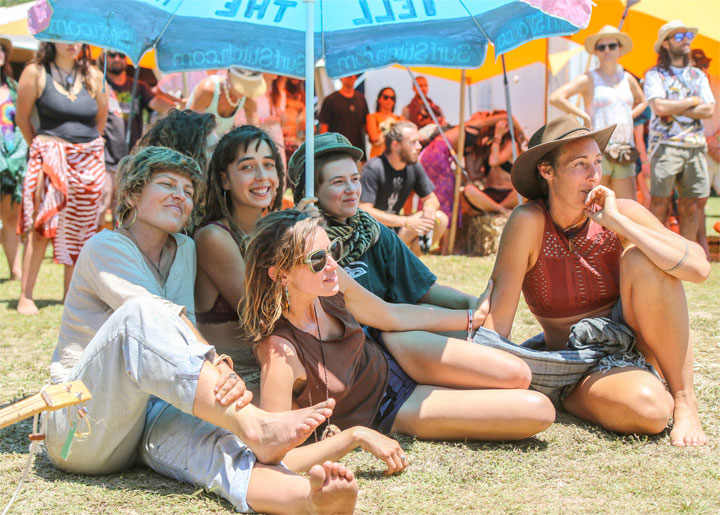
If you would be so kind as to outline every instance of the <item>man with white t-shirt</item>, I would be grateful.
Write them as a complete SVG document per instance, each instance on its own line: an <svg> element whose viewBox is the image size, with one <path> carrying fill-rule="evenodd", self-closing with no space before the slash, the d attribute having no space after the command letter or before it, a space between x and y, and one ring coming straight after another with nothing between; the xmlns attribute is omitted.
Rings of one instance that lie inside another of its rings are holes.
<svg viewBox="0 0 720 515"><path fill-rule="evenodd" d="M681 235L692 241L698 241L698 224L705 224L702 203L709 195L709 181L706 157L707 149L702 119L712 118L715 101L709 86L707 76L700 70L690 65L690 43L699 29L683 24L680 20L673 20L662 26L654 47L658 57L657 65L645 74L644 93L653 112L650 127L648 150L651 157L651 211L664 224L671 210L673 190L677 187L679 199L678 208Z"/></svg>

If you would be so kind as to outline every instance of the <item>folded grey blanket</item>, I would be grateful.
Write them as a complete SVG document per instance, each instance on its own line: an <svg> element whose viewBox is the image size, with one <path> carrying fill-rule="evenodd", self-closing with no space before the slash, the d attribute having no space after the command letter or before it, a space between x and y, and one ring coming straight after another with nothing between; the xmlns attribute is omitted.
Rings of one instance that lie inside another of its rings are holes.
<svg viewBox="0 0 720 515"><path fill-rule="evenodd" d="M647 370L659 377L653 367L646 362L642 354L634 348L635 338L630 328L623 323L621 306L619 301L613 308L609 318L603 317L584 319L572 326L566 350L552 351L546 350L543 332L520 345L515 344L491 330L481 327L475 333L473 342L506 351L523 359L529 366L532 372L531 387L551 397L558 398L563 388L576 384L581 378L595 371L606 371L614 367L636 367Z"/></svg>

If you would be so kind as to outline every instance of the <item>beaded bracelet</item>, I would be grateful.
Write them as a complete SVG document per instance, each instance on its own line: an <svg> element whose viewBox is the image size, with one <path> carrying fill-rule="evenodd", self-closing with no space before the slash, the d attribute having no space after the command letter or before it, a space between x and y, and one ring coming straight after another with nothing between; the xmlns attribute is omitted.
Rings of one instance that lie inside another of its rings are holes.
<svg viewBox="0 0 720 515"><path fill-rule="evenodd" d="M467 329L467 340L468 342L472 342L473 325L473 319L474 313L472 309L467 309L468 322Z"/></svg>

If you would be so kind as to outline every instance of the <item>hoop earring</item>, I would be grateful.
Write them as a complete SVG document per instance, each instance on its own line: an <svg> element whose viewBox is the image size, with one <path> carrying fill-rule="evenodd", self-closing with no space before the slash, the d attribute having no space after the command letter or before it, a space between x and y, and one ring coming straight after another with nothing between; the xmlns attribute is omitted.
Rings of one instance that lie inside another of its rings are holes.
<svg viewBox="0 0 720 515"><path fill-rule="evenodd" d="M223 189L223 199L226 206L227 206L227 189Z"/></svg>
<svg viewBox="0 0 720 515"><path fill-rule="evenodd" d="M133 207L128 207L121 215L118 220L118 228L127 230L135 223L137 216L137 209ZM132 221L128 224L126 224L122 221L126 218L126 214L132 209L134 209L134 215Z"/></svg>

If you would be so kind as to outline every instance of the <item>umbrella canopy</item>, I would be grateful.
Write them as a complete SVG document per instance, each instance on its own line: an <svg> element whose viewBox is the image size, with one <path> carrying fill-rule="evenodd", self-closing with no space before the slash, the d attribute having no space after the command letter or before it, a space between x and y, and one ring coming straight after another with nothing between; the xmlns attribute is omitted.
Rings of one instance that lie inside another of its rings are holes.
<svg viewBox="0 0 720 515"><path fill-rule="evenodd" d="M305 2L287 0L272 2L209 0L203 2L182 0L126 0L112 3L93 0L40 0L31 10L30 29L41 40L80 41L125 52L136 63L149 49L156 48L158 68L164 72L222 68L237 65L252 69L301 78L305 75ZM339 77L392 64L476 68L484 62L489 41L493 43L497 54L509 51L530 40L546 36L571 34L587 25L590 15L590 0L410 0L400 3L383 0L359 0L341 1L317 0L314 19L315 62L324 57L328 76Z"/></svg>

